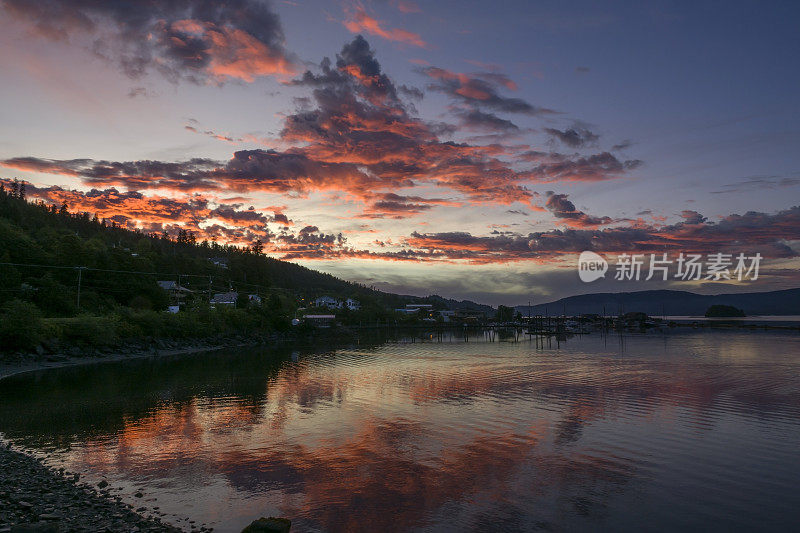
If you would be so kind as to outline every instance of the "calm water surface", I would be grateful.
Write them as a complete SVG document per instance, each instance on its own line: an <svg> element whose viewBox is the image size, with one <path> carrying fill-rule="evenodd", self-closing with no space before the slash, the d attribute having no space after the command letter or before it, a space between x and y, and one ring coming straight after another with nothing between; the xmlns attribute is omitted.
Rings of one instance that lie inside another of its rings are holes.
<svg viewBox="0 0 800 533"><path fill-rule="evenodd" d="M17 443L50 454L49 463L79 472L89 481L108 480L130 504L161 507L171 521L185 516L223 531L237 531L258 516L279 515L293 519L293 531L523 531L546 530L797 530L800 518L800 335L776 332L705 332L617 337L586 336L544 346L531 342L407 342L324 351L254 350L77 367L18 376L0 382L0 431ZM137 488L145 489L143 500L132 497Z"/></svg>

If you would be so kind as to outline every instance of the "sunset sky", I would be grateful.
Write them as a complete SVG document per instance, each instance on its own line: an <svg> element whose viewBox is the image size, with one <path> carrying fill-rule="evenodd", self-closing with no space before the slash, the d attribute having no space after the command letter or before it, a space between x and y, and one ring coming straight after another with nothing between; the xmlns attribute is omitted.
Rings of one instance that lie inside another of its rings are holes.
<svg viewBox="0 0 800 533"><path fill-rule="evenodd" d="M260 238L268 254L393 292L468 298L492 304L539 302L585 292L671 288L711 292L789 288L800 286L800 70L798 66L800 5L793 2L415 2L404 0L364 2L156 0L0 0L0 179L25 179L31 196L149 231L191 229L202 239L247 245ZM576 255L588 249L614 257L621 253L760 253L765 257L758 282L620 282L609 278L587 285L578 281Z"/></svg>

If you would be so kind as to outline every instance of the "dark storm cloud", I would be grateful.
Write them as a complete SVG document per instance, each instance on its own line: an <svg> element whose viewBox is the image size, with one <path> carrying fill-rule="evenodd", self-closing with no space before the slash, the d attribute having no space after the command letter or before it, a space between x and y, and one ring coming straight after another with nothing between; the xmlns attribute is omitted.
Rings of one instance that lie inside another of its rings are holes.
<svg viewBox="0 0 800 533"><path fill-rule="evenodd" d="M443 129L441 124L430 123L411 116L408 104L401 99L394 83L383 72L365 40L360 35L344 47L335 62L323 59L318 72L307 71L294 84L311 87L315 108L304 107L286 118L281 136L286 142L306 144L301 150L312 159L351 163L368 169L378 183L411 186L419 182L429 182L463 192L478 201L530 201L531 193L517 183L526 177L491 155L498 152L497 147L478 146L439 140L439 134L452 132L452 126ZM475 120L485 119L489 116L474 115Z"/></svg>
<svg viewBox="0 0 800 533"><path fill-rule="evenodd" d="M117 221L129 227L152 231L190 229L200 238L219 239L247 245L257 238L270 243L267 251L283 258L315 259L365 258L404 261L465 261L475 263L502 263L512 261L547 261L588 250L604 253L662 253L666 251L709 254L720 252L752 254L758 252L768 258L797 257L800 251L793 247L800 239L800 206L775 213L748 212L741 215L733 213L713 223L698 213L689 211L682 213L684 221L665 226L640 224L599 229L588 224L574 228L528 233L496 232L487 236L478 236L465 232L413 233L403 241L401 250L377 253L348 247L342 234L326 234L313 225L307 225L294 234L285 228L276 236L267 227L267 221L282 222L277 213L273 219L251 208L244 210L229 204L211 205L203 196L193 195L182 199L146 196L136 191L122 192L112 188L85 192L68 190L55 186L42 188L26 183L29 196L57 205L66 203L72 212L96 213L99 217ZM547 208L562 219L582 221L587 215L581 212L563 195L549 194ZM426 206L424 198L386 196L378 201L396 202L403 207L413 201ZM11 180L0 180L7 189L11 186Z"/></svg>
<svg viewBox="0 0 800 533"><path fill-rule="evenodd" d="M527 151L519 155L518 159L529 162L537 163L529 172L532 180L543 182L566 181L601 181L616 178L629 171L638 168L643 162L639 160L620 160L610 152L603 152L586 156L569 155L552 152Z"/></svg>
<svg viewBox="0 0 800 533"><path fill-rule="evenodd" d="M441 198L427 198L416 196L399 195L395 193L383 193L375 195L373 200L368 204L364 211L358 218L391 218L400 219L409 217L431 209L436 206L459 206L460 204Z"/></svg>
<svg viewBox="0 0 800 533"><path fill-rule="evenodd" d="M259 190L286 192L290 191L304 193L314 190L327 189L343 190L348 188L359 189L367 186L373 181L353 164L320 162L309 158L302 153L280 152L269 150L242 150L234 153L233 158L210 173L223 185L242 191L252 188Z"/></svg>
<svg viewBox="0 0 800 533"><path fill-rule="evenodd" d="M218 163L212 160L196 158L181 162L166 162L147 160L124 162L84 159L60 160L29 157L18 157L4 160L0 162L5 167L28 171L41 172L79 177L88 185L97 186L109 185L122 186L133 189L159 187L183 190L215 189L216 185L207 173L217 167Z"/></svg>
<svg viewBox="0 0 800 533"><path fill-rule="evenodd" d="M441 139L453 131L451 126L414 117L413 109L390 77L385 73L366 40L360 35L344 45L333 61L325 57L318 67L307 71L290 83L310 90L311 96L300 101L295 112L286 116L279 137L290 148L283 150L237 150L227 162L201 158L175 162L147 160L121 162L86 159L59 160L30 157L9 158L0 162L3 167L75 177L90 187L120 187L131 190L166 190L176 192L262 191L300 196L325 190L365 204L364 217L403 217L429 210L432 205L450 205L442 200L410 195L402 199L385 196L404 188L431 186L456 191L469 203L509 205L518 202L536 208L537 193L529 189L529 182L593 181L617 178L638 166L638 160L621 161L607 152L585 156L538 152L519 152L529 147L495 143L482 145ZM516 126L491 112L476 108L465 110L467 120L500 129L513 130ZM515 88L513 82L499 73L482 73L476 86L467 77L465 87ZM202 128L192 120L186 126L189 130L236 143L240 139ZM480 95L461 91L480 100Z"/></svg>
<svg viewBox="0 0 800 533"><path fill-rule="evenodd" d="M599 139L598 135L585 128L575 127L562 130L552 128L545 128L544 131L553 138L558 140L565 145L574 148L582 148L588 146L595 145Z"/></svg>
<svg viewBox="0 0 800 533"><path fill-rule="evenodd" d="M300 235L305 234L314 233L319 231L318 227L309 225L304 227L300 230Z"/></svg>
<svg viewBox="0 0 800 533"><path fill-rule="evenodd" d="M659 253L667 251L708 254L720 252L742 252L750 254L760 252L763 256L773 258L797 257L798 251L786 243L800 240L800 206L772 214L749 212L742 215L732 214L715 223L706 221L699 222L695 215L685 221L666 226L617 227L600 229L571 229L511 235L474 236L464 232L438 233L414 233L405 241L410 248L426 252L438 252L451 259L485 263L525 260L549 260L567 254L579 253L585 250L592 250L602 253Z"/></svg>
<svg viewBox="0 0 800 533"><path fill-rule="evenodd" d="M462 125L468 129L475 130L481 130L497 132L514 132L519 131L519 127L509 120L503 119L492 113L488 113L475 109L467 111L459 112L457 114L461 119Z"/></svg>
<svg viewBox="0 0 800 533"><path fill-rule="evenodd" d="M558 112L547 108L534 106L523 99L503 96L498 92L502 88L513 90L517 88L514 82L501 74L489 72L466 74L453 72L445 69L431 66L419 68L417 71L435 80L427 86L432 90L442 92L455 100L474 107L481 107L501 112L534 115L550 115Z"/></svg>
<svg viewBox="0 0 800 533"><path fill-rule="evenodd" d="M625 140L621 142L621 143L613 145L611 149L613 151L619 151L624 150L628 148L634 144L631 140Z"/></svg>
<svg viewBox="0 0 800 533"><path fill-rule="evenodd" d="M222 205L210 211L209 216L214 218L218 218L231 223L241 226L250 226L261 227L266 225L269 220L267 216L253 209L245 210L239 210L232 206Z"/></svg>
<svg viewBox="0 0 800 533"><path fill-rule="evenodd" d="M787 187L794 187L800 185L800 173L795 173L791 175L781 176L772 175L756 176L751 176L723 186L720 190L711 191L712 194L719 194L747 192L766 189L774 189Z"/></svg>
<svg viewBox="0 0 800 533"><path fill-rule="evenodd" d="M274 222L284 225L289 225L291 222L285 214L281 213L275 213L273 218Z"/></svg>
<svg viewBox="0 0 800 533"><path fill-rule="evenodd" d="M399 107L403 107L398 97L398 91L394 84L382 70L368 42L359 34L350 42L345 44L333 63L327 58L323 59L320 65L321 72L317 74L310 71L304 72L301 77L294 81L293 85L304 85L330 91L351 91L364 98L374 105L384 103ZM406 87L403 92L408 93L413 91Z"/></svg>
<svg viewBox="0 0 800 533"><path fill-rule="evenodd" d="M690 210L683 210L680 215L684 220L686 224L701 224L707 221L707 218L702 215L696 211Z"/></svg>
<svg viewBox="0 0 800 533"><path fill-rule="evenodd" d="M575 205L569 200L567 195L563 194L556 194L548 190L545 206L556 218L565 220L569 225L577 227L594 227L609 224L614 221L608 217L599 217L591 216L581 211L576 209Z"/></svg>
<svg viewBox="0 0 800 533"><path fill-rule="evenodd" d="M568 218L573 216L577 213L579 213L572 202L568 200L568 196L564 194L556 194L548 190L547 195L546 207L558 218Z"/></svg>
<svg viewBox="0 0 800 533"><path fill-rule="evenodd" d="M421 89L403 84L401 84L398 89L403 95L409 98L416 100L422 100L424 97L424 93Z"/></svg>
<svg viewBox="0 0 800 533"><path fill-rule="evenodd" d="M127 162L96 161L83 159L67 160L53 160L28 157L8 159L0 162L3 166L24 170L60 174L80 177L87 184L93 186L112 185L135 189L161 188L187 191L231 189L238 191L251 189L278 192L305 192L316 189L358 187L361 181L364 187L370 180L353 165L320 162L311 160L302 154L261 150L242 150L234 153L232 159L224 163L206 159L193 159L182 162L165 162L146 160Z"/></svg>
<svg viewBox="0 0 800 533"><path fill-rule="evenodd" d="M452 260L464 260L478 263L505 262L519 260L532 257L528 237L517 234L504 234L485 236L476 236L466 232L422 233L414 232L406 239L406 243L413 251L437 252Z"/></svg>
<svg viewBox="0 0 800 533"><path fill-rule="evenodd" d="M284 37L279 18L271 9L268 2L256 0L229 0L225 2L200 0L1 0L0 4L7 15L30 24L43 36L60 41L90 40L93 51L117 63L128 76L138 79L149 70L156 70L172 80L183 79L201 82L211 79L220 82L232 77L250 82L257 76L291 73L291 62L283 45Z"/></svg>

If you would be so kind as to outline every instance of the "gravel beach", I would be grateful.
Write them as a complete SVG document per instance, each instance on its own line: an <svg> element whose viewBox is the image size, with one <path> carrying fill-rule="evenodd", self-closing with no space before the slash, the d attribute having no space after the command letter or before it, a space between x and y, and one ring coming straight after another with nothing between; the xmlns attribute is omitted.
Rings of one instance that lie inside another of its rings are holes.
<svg viewBox="0 0 800 533"><path fill-rule="evenodd" d="M185 530L162 522L158 516L145 516L149 511L126 504L106 486L91 487L79 481L79 475L49 468L34 457L14 448L12 444L0 439L0 533L45 532L166 532L187 531L212 531L187 519ZM183 346L177 344L161 345L160 349L134 350L99 355L64 357L8 356L0 357L0 379L16 374L54 368L151 357L185 355L251 344L244 342L235 342L222 345L206 344Z"/></svg>
<svg viewBox="0 0 800 533"><path fill-rule="evenodd" d="M105 486L96 488L81 484L75 475L49 469L33 457L3 445L0 449L0 532L138 532L176 532L181 530L173 526L163 523L158 516L143 516L137 513L132 506L124 503Z"/></svg>

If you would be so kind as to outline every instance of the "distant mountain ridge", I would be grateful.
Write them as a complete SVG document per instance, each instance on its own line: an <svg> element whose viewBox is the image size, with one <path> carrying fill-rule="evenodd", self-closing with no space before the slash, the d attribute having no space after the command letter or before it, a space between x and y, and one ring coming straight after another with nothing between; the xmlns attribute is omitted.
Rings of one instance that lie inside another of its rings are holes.
<svg viewBox="0 0 800 533"><path fill-rule="evenodd" d="M675 316L690 315L702 316L711 305L730 305L743 310L748 315L800 315L800 288L775 291L732 294L702 295L686 291L670 290L654 290L630 292L589 294L573 296L542 304L532 305L530 309L533 314L566 315L595 314L617 315L621 312L643 312L652 316L671 315ZM519 305L514 308L525 316L529 313L529 305Z"/></svg>

